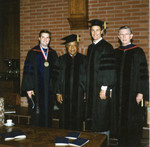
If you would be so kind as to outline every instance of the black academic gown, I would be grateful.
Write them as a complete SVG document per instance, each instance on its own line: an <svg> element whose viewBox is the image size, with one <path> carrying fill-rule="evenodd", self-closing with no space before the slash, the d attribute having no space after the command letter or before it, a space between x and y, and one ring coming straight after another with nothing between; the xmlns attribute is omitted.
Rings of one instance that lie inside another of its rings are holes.
<svg viewBox="0 0 150 147"><path fill-rule="evenodd" d="M57 82L57 93L62 94L63 98L63 101L61 105L60 103L60 128L66 129L77 130L82 130L83 124L84 99L85 83L86 76L85 71L85 64L86 62L85 55L83 55L79 53L76 54L72 60L72 58L68 53L61 56L59 57L59 61L58 66L59 76Z"/></svg>
<svg viewBox="0 0 150 147"><path fill-rule="evenodd" d="M26 91L33 90L34 90L35 95L35 99L34 99L36 107L33 109L31 109L31 124L34 125L48 127L50 127L52 124L53 109L54 93L53 85L55 84L54 81L54 73L55 64L58 58L56 52L49 47L48 59L46 60L49 62L49 66L47 67L44 66L45 59L44 58L39 46L36 46L28 52L25 62L24 67L22 85L22 95L26 95ZM29 98L29 102L31 102Z"/></svg>
<svg viewBox="0 0 150 147"><path fill-rule="evenodd" d="M115 82L116 77L114 56L113 49L112 45L103 39L100 41L95 45L96 44L91 44L88 48L87 57L88 61L87 68L87 96L86 115L86 129L91 130L97 132L107 131L110 130L111 126L111 114L112 100L110 97L110 89L113 89L113 86ZM99 96L99 93L101 89L101 86L108 86L107 89L107 96L106 100L101 100Z"/></svg>
<svg viewBox="0 0 150 147"><path fill-rule="evenodd" d="M116 97L118 101L117 109L118 109L118 129L119 146L130 147L137 147L141 137L143 121L144 111L144 107L141 107L141 104L137 105L136 99L137 93L141 93L145 96L143 96L144 100L148 100L148 69L146 60L145 55L142 49L132 44L129 45L124 47L122 46L115 50L116 61L117 65L117 77L118 77L116 89ZM144 101L143 104L144 106Z"/></svg>

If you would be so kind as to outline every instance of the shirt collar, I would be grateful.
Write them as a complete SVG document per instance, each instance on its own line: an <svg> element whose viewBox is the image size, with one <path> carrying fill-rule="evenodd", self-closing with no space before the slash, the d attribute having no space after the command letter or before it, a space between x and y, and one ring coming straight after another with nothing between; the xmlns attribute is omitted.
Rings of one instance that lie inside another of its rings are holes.
<svg viewBox="0 0 150 147"><path fill-rule="evenodd" d="M94 44L96 44L103 39L102 37L96 41L93 41Z"/></svg>
<svg viewBox="0 0 150 147"><path fill-rule="evenodd" d="M131 42L127 45L125 46L127 46L131 44Z"/></svg>
<svg viewBox="0 0 150 147"><path fill-rule="evenodd" d="M69 54L71 57L74 55ZM74 54L75 57L77 54L78 53Z"/></svg>

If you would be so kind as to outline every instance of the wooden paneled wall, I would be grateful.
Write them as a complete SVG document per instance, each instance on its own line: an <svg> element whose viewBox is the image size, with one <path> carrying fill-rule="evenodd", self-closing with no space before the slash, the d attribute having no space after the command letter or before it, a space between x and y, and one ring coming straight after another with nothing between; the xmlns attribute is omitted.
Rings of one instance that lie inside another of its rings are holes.
<svg viewBox="0 0 150 147"><path fill-rule="evenodd" d="M6 68L7 68L6 65L3 60L6 58L10 58L19 59L20 55L20 25L19 18L20 0L0 0L0 72L5 72Z"/></svg>
<svg viewBox="0 0 150 147"><path fill-rule="evenodd" d="M20 89L20 82L19 78L8 78L8 65L6 61L3 60L8 59L20 59L20 0L0 0L0 96L5 98L5 104L7 103L15 105Z"/></svg>

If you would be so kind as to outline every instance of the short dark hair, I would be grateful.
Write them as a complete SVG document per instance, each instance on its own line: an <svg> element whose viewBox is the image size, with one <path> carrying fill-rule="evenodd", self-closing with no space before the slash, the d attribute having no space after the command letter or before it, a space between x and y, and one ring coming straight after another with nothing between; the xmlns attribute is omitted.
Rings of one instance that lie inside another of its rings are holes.
<svg viewBox="0 0 150 147"><path fill-rule="evenodd" d="M127 26L121 26L119 29L118 34L120 34L120 30L123 29L129 29L130 33L131 34L132 34L132 30L131 27Z"/></svg>
<svg viewBox="0 0 150 147"><path fill-rule="evenodd" d="M41 37L41 34L44 33L48 33L49 34L49 38L51 38L51 32L47 30L41 30L39 34L39 37Z"/></svg>

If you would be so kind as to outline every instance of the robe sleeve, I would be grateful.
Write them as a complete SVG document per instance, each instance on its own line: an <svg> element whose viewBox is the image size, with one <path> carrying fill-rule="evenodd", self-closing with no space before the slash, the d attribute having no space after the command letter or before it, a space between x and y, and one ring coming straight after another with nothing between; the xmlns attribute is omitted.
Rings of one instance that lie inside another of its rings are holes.
<svg viewBox="0 0 150 147"><path fill-rule="evenodd" d="M24 64L23 75L21 90L23 95L25 95L26 91L30 90L34 90L34 66L33 59L33 55L32 51L29 51L28 53Z"/></svg>
<svg viewBox="0 0 150 147"><path fill-rule="evenodd" d="M52 71L51 76L51 81L52 79L51 83L51 86L54 94L55 92L56 94L56 84L58 71L57 66L58 60L58 56L56 52L57 51L53 51L53 57L52 55L53 60L52 64L53 62L52 66L52 70L51 73Z"/></svg>
<svg viewBox="0 0 150 147"><path fill-rule="evenodd" d="M81 85L84 91L86 91L86 86L87 88L86 81L87 75L86 71L87 67L87 63L86 56L82 56L82 60L83 64L81 65L83 65L80 73L79 73L81 76Z"/></svg>
<svg viewBox="0 0 150 147"><path fill-rule="evenodd" d="M62 86L63 84L63 77L62 79L63 75L63 72L62 74L63 70L61 60L62 57L59 57L57 62L56 65L56 72L57 76L56 81L56 94L62 94L63 90Z"/></svg>
<svg viewBox="0 0 150 147"><path fill-rule="evenodd" d="M98 85L104 86L108 86L109 89L112 88L112 87L116 81L116 77L115 62L115 58L113 48L110 44L106 46L105 45L104 51L102 55L100 60L99 61L98 77L97 84L98 82Z"/></svg>
<svg viewBox="0 0 150 147"><path fill-rule="evenodd" d="M137 56L139 63L137 64L139 64L138 68L139 66L138 73L139 71L138 78L138 82L137 80L138 85L138 89L137 91L138 93L142 93L145 100L148 100L149 98L149 80L148 67L146 59L145 54L142 49L140 51L139 49L138 58Z"/></svg>

